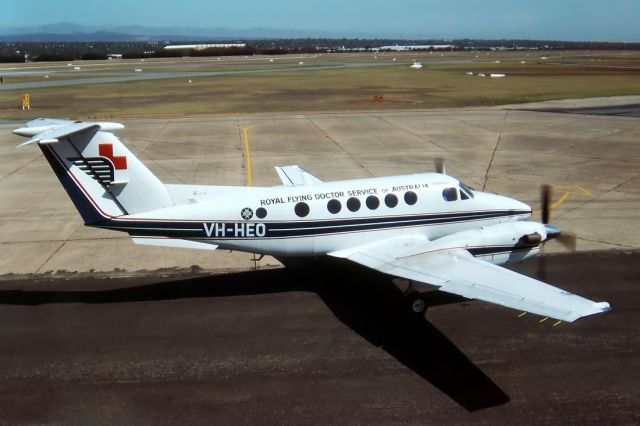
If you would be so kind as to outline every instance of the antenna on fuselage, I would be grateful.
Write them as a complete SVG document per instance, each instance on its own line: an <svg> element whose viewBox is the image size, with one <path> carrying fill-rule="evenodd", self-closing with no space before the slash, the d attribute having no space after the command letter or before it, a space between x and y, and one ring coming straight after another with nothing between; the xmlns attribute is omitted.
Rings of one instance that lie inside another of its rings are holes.
<svg viewBox="0 0 640 426"><path fill-rule="evenodd" d="M446 176L446 167L445 162L443 158L436 158L434 161L435 165L435 169L436 173L445 174Z"/></svg>

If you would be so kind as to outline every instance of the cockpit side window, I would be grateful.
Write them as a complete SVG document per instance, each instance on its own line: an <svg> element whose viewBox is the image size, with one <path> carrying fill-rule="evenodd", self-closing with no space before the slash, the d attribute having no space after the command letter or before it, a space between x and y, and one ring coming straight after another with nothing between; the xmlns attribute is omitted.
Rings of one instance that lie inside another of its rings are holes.
<svg viewBox="0 0 640 426"><path fill-rule="evenodd" d="M471 198L469 196L464 190L460 189L460 196L461 200L467 200Z"/></svg>
<svg viewBox="0 0 640 426"><path fill-rule="evenodd" d="M474 191L472 188L465 184L461 182L459 182L459 185L461 190L461 195L462 199L466 199L462 194L466 194L467 195L471 198L474 198Z"/></svg>
<svg viewBox="0 0 640 426"><path fill-rule="evenodd" d="M452 187L453 188L445 188L442 193L443 198L447 201L456 201L458 198L458 191L457 189Z"/></svg>

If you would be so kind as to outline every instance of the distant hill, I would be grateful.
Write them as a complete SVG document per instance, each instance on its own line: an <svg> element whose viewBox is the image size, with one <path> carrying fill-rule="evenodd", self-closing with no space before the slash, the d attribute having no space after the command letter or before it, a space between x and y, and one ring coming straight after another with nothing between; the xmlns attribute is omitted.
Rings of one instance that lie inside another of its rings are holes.
<svg viewBox="0 0 640 426"><path fill-rule="evenodd" d="M0 41L9 42L13 41L30 42L55 41L81 42L94 41L147 41L213 39L243 39L282 38L305 38L309 37L328 38L341 38L345 35L322 31L312 31L292 29L258 28L237 29L222 27L209 28L195 27L156 27L134 26L110 26L92 27L68 23L60 23L28 28L22 28L10 27L0 28ZM367 34L355 35L353 36L365 38L372 36Z"/></svg>

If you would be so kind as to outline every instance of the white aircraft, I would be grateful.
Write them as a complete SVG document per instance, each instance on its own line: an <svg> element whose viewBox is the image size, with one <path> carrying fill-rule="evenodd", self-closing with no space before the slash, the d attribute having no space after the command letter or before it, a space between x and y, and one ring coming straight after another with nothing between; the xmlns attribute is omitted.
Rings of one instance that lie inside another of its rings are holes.
<svg viewBox="0 0 640 426"><path fill-rule="evenodd" d="M545 197L543 223L528 221L532 213L531 207L511 198L474 190L444 173L444 163L439 168L441 172L329 182L323 182L295 165L275 168L284 185L275 187L212 186L164 184L110 132L125 127L115 123L36 119L13 133L31 138L20 145L38 144L87 226L127 232L136 244L213 250L219 248L271 255L286 263L288 258L328 256L345 259L390 275L407 279L419 290L429 288L566 321L610 310L608 302L595 302L498 266L507 263L520 262L537 254L548 239L564 237L559 229L548 224L548 191ZM415 312L423 312L426 303L413 289L411 306Z"/></svg>

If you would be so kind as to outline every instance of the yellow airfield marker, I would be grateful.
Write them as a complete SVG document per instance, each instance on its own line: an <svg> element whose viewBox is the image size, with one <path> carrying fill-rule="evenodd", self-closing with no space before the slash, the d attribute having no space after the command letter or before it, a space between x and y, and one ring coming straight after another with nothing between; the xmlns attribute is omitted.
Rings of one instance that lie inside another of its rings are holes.
<svg viewBox="0 0 640 426"><path fill-rule="evenodd" d="M248 128L244 127L246 128L242 128L243 134L243 141L245 162L246 178L246 186L252 186L252 165L248 133Z"/></svg>

